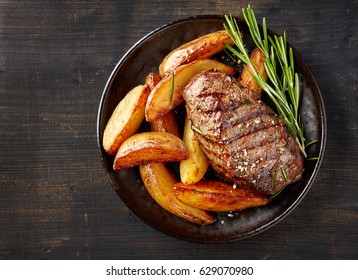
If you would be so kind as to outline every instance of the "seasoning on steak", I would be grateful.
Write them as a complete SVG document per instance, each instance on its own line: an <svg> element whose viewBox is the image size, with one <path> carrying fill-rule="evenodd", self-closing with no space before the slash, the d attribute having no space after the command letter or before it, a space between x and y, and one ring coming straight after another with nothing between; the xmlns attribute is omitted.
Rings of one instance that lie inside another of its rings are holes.
<svg viewBox="0 0 358 280"><path fill-rule="evenodd" d="M243 180L250 183L253 187L268 195L274 195L284 186L300 179L303 171L303 158L298 146L288 130L286 124L265 104L261 100L261 95L244 88L232 77L217 71L209 70L195 75L183 90L183 96L186 102L187 113L194 127L194 131L203 151L207 156L213 169L224 179L230 182L242 184Z"/></svg>

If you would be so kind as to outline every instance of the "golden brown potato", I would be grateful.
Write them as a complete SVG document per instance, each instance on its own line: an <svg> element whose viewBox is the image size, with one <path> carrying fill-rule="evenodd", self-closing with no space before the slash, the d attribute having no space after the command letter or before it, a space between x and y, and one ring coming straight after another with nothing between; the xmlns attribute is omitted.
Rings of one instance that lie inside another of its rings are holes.
<svg viewBox="0 0 358 280"><path fill-rule="evenodd" d="M124 141L118 150L118 151L114 160L113 168L116 170L127 168L141 164L152 162L164 162L179 161L188 158L188 151L183 141L179 138L169 133L163 132L141 132L133 135Z"/></svg>
<svg viewBox="0 0 358 280"><path fill-rule="evenodd" d="M172 134L178 137L180 137L180 133L174 111L173 110L168 112L164 115L158 119L150 123L151 129L153 131L158 131L167 132Z"/></svg>
<svg viewBox="0 0 358 280"><path fill-rule="evenodd" d="M174 195L183 202L193 207L205 210L221 212L242 210L251 207L263 206L269 202L269 198L257 191L245 185L234 187L225 183L217 181L201 181L195 184L186 185L181 182L175 184L174 191Z"/></svg>
<svg viewBox="0 0 358 280"><path fill-rule="evenodd" d="M255 71L263 76L264 79L267 80L267 73L264 64L265 56L260 49L256 48L254 50L250 56L250 60L253 64L255 67ZM241 84L243 86L250 89L258 94L262 92L262 88L257 84L253 77L252 77L248 68L244 68L238 80Z"/></svg>
<svg viewBox="0 0 358 280"><path fill-rule="evenodd" d="M184 127L183 140L188 150L189 155L188 159L182 160L180 163L180 175L181 181L185 184L192 184L197 182L201 180L204 176L207 170L209 164L208 160L206 156L201 149L200 145L191 127L191 123L190 119L186 115L185 123Z"/></svg>
<svg viewBox="0 0 358 280"><path fill-rule="evenodd" d="M178 137L180 137L179 129L177 123L175 116L174 111L169 111L169 112L157 120L150 123L151 129L153 131L158 131L167 132L172 134ZM146 79L145 83L148 84L151 90L160 82L161 78L158 74L154 73L149 73L146 78Z"/></svg>
<svg viewBox="0 0 358 280"><path fill-rule="evenodd" d="M159 68L159 75L163 77L171 73L174 69L183 64L186 64L198 59L208 58L217 53L225 49L225 44L233 45L233 42L228 34L225 30L221 30L215 32L204 35L200 37L182 45L171 52L164 58Z"/></svg>
<svg viewBox="0 0 358 280"><path fill-rule="evenodd" d="M157 73L152 72L150 73L146 76L145 84L146 84L150 87L150 91L151 90L160 82L161 78Z"/></svg>
<svg viewBox="0 0 358 280"><path fill-rule="evenodd" d="M145 117L148 122L152 122L161 117L181 103L183 99L181 92L184 87L195 74L199 72L212 69L216 69L230 75L235 75L235 70L231 67L217 61L209 59L201 59L178 67L173 73L175 75L169 75L163 78L151 92L148 98L145 110ZM173 85L173 91L171 90Z"/></svg>
<svg viewBox="0 0 358 280"><path fill-rule="evenodd" d="M145 106L150 90L147 85L139 85L130 91L119 103L116 107L109 120L104 130L103 137L103 146L108 154L113 155L117 153L119 147L123 141L135 133L138 129L144 119Z"/></svg>
<svg viewBox="0 0 358 280"><path fill-rule="evenodd" d="M153 199L162 207L169 212L180 217L197 224L203 225L212 224L215 220L212 215L208 214L206 211L194 208L181 202L174 196L173 191L174 184L176 183L176 179L174 175L168 170L164 163L152 163L148 164L142 165L139 168L141 177L143 181L146 188Z"/></svg>

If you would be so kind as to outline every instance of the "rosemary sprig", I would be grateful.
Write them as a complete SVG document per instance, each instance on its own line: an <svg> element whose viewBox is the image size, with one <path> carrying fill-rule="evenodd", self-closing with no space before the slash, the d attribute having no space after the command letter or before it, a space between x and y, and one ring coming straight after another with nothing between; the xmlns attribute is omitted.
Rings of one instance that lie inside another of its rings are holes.
<svg viewBox="0 0 358 280"><path fill-rule="evenodd" d="M206 136L206 134L201 130L195 126L193 125L191 125L192 130L193 130L204 136Z"/></svg>
<svg viewBox="0 0 358 280"><path fill-rule="evenodd" d="M285 182L289 181L288 180L288 176L285 168L283 167L281 167L281 172L284 178Z"/></svg>
<svg viewBox="0 0 358 280"><path fill-rule="evenodd" d="M271 188L273 189L275 186L276 180L275 176L276 178L276 173L273 171L271 174Z"/></svg>
<svg viewBox="0 0 358 280"><path fill-rule="evenodd" d="M174 74L174 70L171 75L171 83L170 98L170 105L172 105L173 98L174 92L174 76L175 78Z"/></svg>
<svg viewBox="0 0 358 280"><path fill-rule="evenodd" d="M269 80L267 81L256 71L254 66L251 62L241 35L240 37L241 32L236 21L232 16L225 16L226 24L224 22L224 27L236 45L237 49L227 45L227 49L244 62L253 78L268 95L275 105L280 118L285 122L297 142L304 157L307 157L305 150L307 143L304 134L304 130L299 113L300 98L301 98L299 78L294 69L294 60L292 48L287 49L286 33L284 32L283 36L274 36L274 38L268 36L265 17L263 18L262 27L262 36L254 13L249 4L248 7L242 9L243 15L249 29L252 38L256 46L263 52L266 57L264 63ZM278 74L282 71L282 75Z"/></svg>

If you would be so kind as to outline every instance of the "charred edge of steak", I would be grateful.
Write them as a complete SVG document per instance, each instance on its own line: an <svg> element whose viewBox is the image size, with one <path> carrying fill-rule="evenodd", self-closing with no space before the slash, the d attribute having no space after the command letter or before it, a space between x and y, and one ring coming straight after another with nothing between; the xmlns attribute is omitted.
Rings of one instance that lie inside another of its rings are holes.
<svg viewBox="0 0 358 280"><path fill-rule="evenodd" d="M195 134L204 152L207 156L214 170L225 180L232 182L245 180L250 183L257 189L266 194L273 195L284 186L300 179L303 171L303 158L297 144L292 137L283 121L278 118L270 108L259 99L257 95L248 90L241 87L237 81L225 74L210 70L195 75L184 89L183 94L186 104L188 115L194 125L198 130Z"/></svg>

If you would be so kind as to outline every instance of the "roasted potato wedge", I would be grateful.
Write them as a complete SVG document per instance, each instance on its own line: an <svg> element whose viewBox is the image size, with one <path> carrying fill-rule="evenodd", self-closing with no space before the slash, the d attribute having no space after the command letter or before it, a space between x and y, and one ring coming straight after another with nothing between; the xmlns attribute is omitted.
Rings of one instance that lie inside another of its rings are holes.
<svg viewBox="0 0 358 280"><path fill-rule="evenodd" d="M180 137L180 133L174 111L173 110L168 112L164 115L158 119L150 123L151 129L153 131L158 131L167 132L172 134L178 137Z"/></svg>
<svg viewBox="0 0 358 280"><path fill-rule="evenodd" d="M207 170L209 164L208 160L206 156L201 149L200 145L194 134L194 133L191 127L191 123L190 119L186 116L183 135L183 140L188 150L189 155L188 159L182 160L180 163L180 175L181 181L185 184L192 184L197 182L201 180L204 176Z"/></svg>
<svg viewBox="0 0 358 280"><path fill-rule="evenodd" d="M103 135L103 146L107 153L111 155L115 155L123 141L135 133L138 129L144 119L145 106L150 90L147 85L140 85L130 90L127 94L119 103L116 107L111 116L105 127Z"/></svg>
<svg viewBox="0 0 358 280"><path fill-rule="evenodd" d="M264 54L260 49L256 48L254 50L250 56L250 60L253 64L255 67L255 71L263 76L264 79L267 80L267 74L264 63L265 58L266 58ZM251 77L250 71L248 68L244 68L239 77L238 80L241 84L243 86L250 89L256 93L260 94L262 92L262 88L258 85L252 76Z"/></svg>
<svg viewBox="0 0 358 280"><path fill-rule="evenodd" d="M204 35L200 37L182 45L171 52L165 57L159 67L159 75L163 77L171 73L174 69L183 64L186 64L198 59L208 58L217 53L225 49L225 44L233 45L233 42L228 34L225 30L221 30L215 32Z"/></svg>
<svg viewBox="0 0 358 280"><path fill-rule="evenodd" d="M173 214L183 218L194 223L202 225L207 225L212 223L215 221L214 217L203 210L198 209L190 206L180 201L174 196L173 191L174 184L176 183L176 178L169 170L164 163L149 163L151 164L140 165L139 170L140 170L140 174L146 188L153 199L163 208L169 212Z"/></svg>
<svg viewBox="0 0 358 280"><path fill-rule="evenodd" d="M174 75L165 76L153 89L150 94L147 101L145 111L145 117L148 122L152 122L161 117L181 103L183 99L181 92L184 87L193 76L194 75L199 72L212 69L216 69L230 75L235 75L235 70L231 67L217 61L209 59L202 59L200 60L196 60L188 64L182 65L174 70Z"/></svg>
<svg viewBox="0 0 358 280"><path fill-rule="evenodd" d="M151 90L160 82L161 78L157 73L152 72L150 73L146 76L145 84L146 84L150 87L150 91Z"/></svg>
<svg viewBox="0 0 358 280"><path fill-rule="evenodd" d="M245 185L234 187L223 182L215 181L201 181L194 184L186 185L181 182L175 184L174 191L174 195L181 201L193 207L210 211L222 212L242 210L251 207L263 206L268 203L270 199L264 195L248 186Z"/></svg>
<svg viewBox="0 0 358 280"><path fill-rule="evenodd" d="M188 151L183 141L179 138L169 133L163 132L141 132L133 135L124 141L120 147L115 157L113 166L114 170L118 170L150 162L164 162L179 161L188 158Z"/></svg>
<svg viewBox="0 0 358 280"><path fill-rule="evenodd" d="M153 131L158 131L167 132L172 134L180 138L180 134L179 130L175 116L174 111L169 111L168 113L164 115L160 118L150 123L151 129ZM158 74L154 73L149 73L146 78L146 79L145 83L148 84L151 90L160 82L161 78Z"/></svg>

